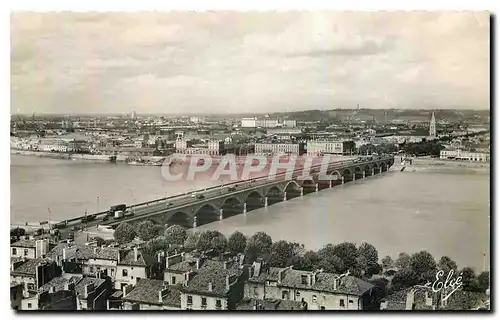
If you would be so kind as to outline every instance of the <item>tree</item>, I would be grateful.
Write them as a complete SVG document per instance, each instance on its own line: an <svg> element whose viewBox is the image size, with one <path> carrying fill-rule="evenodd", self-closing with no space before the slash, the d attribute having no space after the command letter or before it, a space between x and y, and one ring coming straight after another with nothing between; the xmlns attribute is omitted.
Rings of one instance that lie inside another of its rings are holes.
<svg viewBox="0 0 500 320"><path fill-rule="evenodd" d="M25 235L25 229L17 227L18 228L11 229L10 234L11 237L20 237Z"/></svg>
<svg viewBox="0 0 500 320"><path fill-rule="evenodd" d="M418 284L418 282L414 273L410 268L405 268L398 270L394 275L391 281L391 288L395 291L410 287L414 285Z"/></svg>
<svg viewBox="0 0 500 320"><path fill-rule="evenodd" d="M486 291L490 286L490 275L488 271L484 271L478 276L477 281L478 279L478 286L482 291Z"/></svg>
<svg viewBox="0 0 500 320"><path fill-rule="evenodd" d="M164 234L167 239L168 242L174 244L183 245L187 238L187 234L186 230L182 227L178 225L172 225L166 229Z"/></svg>
<svg viewBox="0 0 500 320"><path fill-rule="evenodd" d="M385 256L381 261L383 269L389 269L394 267L394 263L393 259L389 256Z"/></svg>
<svg viewBox="0 0 500 320"><path fill-rule="evenodd" d="M137 226L137 234L141 240L146 241L150 240L158 236L160 232L161 227L148 220L144 221L141 221Z"/></svg>
<svg viewBox="0 0 500 320"><path fill-rule="evenodd" d="M235 254L239 253L243 253L245 250L247 239L241 232L237 231L236 231L229 237L228 242L228 248L231 253Z"/></svg>
<svg viewBox="0 0 500 320"><path fill-rule="evenodd" d="M273 267L286 267L292 265L303 249L303 245L296 243L289 242L282 240L273 243L271 247L269 265Z"/></svg>
<svg viewBox="0 0 500 320"><path fill-rule="evenodd" d="M251 263L260 257L266 260L270 257L269 256L272 244L272 238L264 232L257 232L248 239L247 244L245 248L245 257L246 261Z"/></svg>
<svg viewBox="0 0 500 320"><path fill-rule="evenodd" d="M95 237L94 236L93 241L95 241L97 246L101 247L101 246L105 245L105 240L103 238L99 237Z"/></svg>
<svg viewBox="0 0 500 320"><path fill-rule="evenodd" d="M184 243L184 249L187 251L191 251L195 249L196 249L198 241L200 237L201 232L192 232L188 234Z"/></svg>
<svg viewBox="0 0 500 320"><path fill-rule="evenodd" d="M318 255L320 258L318 265L318 267L322 269L326 272L333 273L343 273L346 269L342 259L335 254L335 248L332 244L328 244L318 251Z"/></svg>
<svg viewBox="0 0 500 320"><path fill-rule="evenodd" d="M457 266L456 262L451 259L450 257L446 256L442 256L439 261L437 266L439 270L443 270L444 272L445 277L448 275L451 270L453 270L453 271L456 276Z"/></svg>
<svg viewBox="0 0 500 320"><path fill-rule="evenodd" d="M357 250L357 267L363 271L365 275L370 276L379 273L380 269L378 262L378 252L376 248L372 245L365 242L363 242Z"/></svg>
<svg viewBox="0 0 500 320"><path fill-rule="evenodd" d="M402 269L409 267L410 256L406 253L400 253L397 258L395 264L396 267Z"/></svg>
<svg viewBox="0 0 500 320"><path fill-rule="evenodd" d="M158 236L146 242L143 247L143 251L149 254L150 255L156 256L159 252L164 252L168 251L169 247L169 243L166 237L164 236Z"/></svg>
<svg viewBox="0 0 500 320"><path fill-rule="evenodd" d="M213 249L216 253L224 253L227 248L227 240L225 236L221 233L217 231L208 230L201 233L196 248L201 251L205 251Z"/></svg>
<svg viewBox="0 0 500 320"><path fill-rule="evenodd" d="M433 257L429 252L425 251L421 251L416 253L411 256L409 264L410 268L420 283L426 283L431 280L435 279L437 271L437 266L435 261Z"/></svg>
<svg viewBox="0 0 500 320"><path fill-rule="evenodd" d="M476 291L477 287L475 283L476 277L475 278L475 273L473 269L469 267L466 267L461 270L462 283L463 285L463 290L468 291Z"/></svg>
<svg viewBox="0 0 500 320"><path fill-rule="evenodd" d="M318 269L320 258L317 252L310 250L304 253L304 255L296 257L295 261L293 263L294 267L299 270L308 271L313 271L317 269Z"/></svg>
<svg viewBox="0 0 500 320"><path fill-rule="evenodd" d="M357 266L357 262L358 252L355 243L344 242L337 245L333 247L334 256L335 255L341 259L344 271L343 269L338 272L345 272L348 270L354 271Z"/></svg>
<svg viewBox="0 0 500 320"><path fill-rule="evenodd" d="M122 244L130 242L135 239L136 235L136 231L132 225L126 222L121 222L118 226L114 232L114 237L116 241L120 244Z"/></svg>

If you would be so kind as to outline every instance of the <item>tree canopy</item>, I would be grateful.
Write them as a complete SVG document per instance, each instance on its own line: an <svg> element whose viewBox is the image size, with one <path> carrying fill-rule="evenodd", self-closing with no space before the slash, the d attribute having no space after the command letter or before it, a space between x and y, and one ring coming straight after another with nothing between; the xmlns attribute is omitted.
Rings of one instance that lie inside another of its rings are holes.
<svg viewBox="0 0 500 320"><path fill-rule="evenodd" d="M173 244L182 245L183 245L187 238L187 234L186 230L182 227L178 225L171 225L173 226L169 226L165 231L164 234L168 242Z"/></svg>
<svg viewBox="0 0 500 320"><path fill-rule="evenodd" d="M240 253L244 253L247 241L247 239L241 232L237 231L236 231L229 237L228 242L228 248L231 253L235 254Z"/></svg>
<svg viewBox="0 0 500 320"><path fill-rule="evenodd" d="M258 257L268 260L272 244L272 238L264 232L257 232L248 239L247 244L245 248L245 258L247 262L251 262L255 261Z"/></svg>
<svg viewBox="0 0 500 320"><path fill-rule="evenodd" d="M120 244L124 244L130 242L135 239L136 235L136 231L132 225L126 222L121 222L118 226L114 232L114 237L116 241Z"/></svg>

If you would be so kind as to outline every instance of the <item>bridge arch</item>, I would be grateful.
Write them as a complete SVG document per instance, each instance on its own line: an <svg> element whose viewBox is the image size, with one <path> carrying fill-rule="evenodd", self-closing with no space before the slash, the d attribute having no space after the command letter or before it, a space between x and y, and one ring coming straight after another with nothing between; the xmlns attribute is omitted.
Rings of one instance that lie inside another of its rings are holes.
<svg viewBox="0 0 500 320"><path fill-rule="evenodd" d="M260 191L254 190L247 195L243 203L247 206L246 207L247 212L256 209L263 207L264 207L264 199L265 197Z"/></svg>
<svg viewBox="0 0 500 320"><path fill-rule="evenodd" d="M343 170L342 171L342 176L343 176L345 181L352 181L353 179L354 172L351 168L347 168Z"/></svg>
<svg viewBox="0 0 500 320"><path fill-rule="evenodd" d="M287 192L291 190L295 189L300 190L301 186L294 180L289 181L286 185L285 184L284 191ZM290 188L291 185L294 188L292 189Z"/></svg>
<svg viewBox="0 0 500 320"><path fill-rule="evenodd" d="M220 209L213 204L211 203L206 203L200 207L195 213L196 221L196 225L199 226L209 223L215 222L220 220Z"/></svg>
<svg viewBox="0 0 500 320"><path fill-rule="evenodd" d="M301 192L302 188L294 179L286 184L284 189L286 200L288 200L296 197L301 196ZM314 188L316 187L316 184L313 184Z"/></svg>
<svg viewBox="0 0 500 320"><path fill-rule="evenodd" d="M244 208L243 204L239 198L235 197L228 197L223 201L221 205L221 209L223 210L223 218L227 218L244 212Z"/></svg>
<svg viewBox="0 0 500 320"><path fill-rule="evenodd" d="M384 162L382 162L380 166L382 172L383 172L387 171L388 167L386 163Z"/></svg>
<svg viewBox="0 0 500 320"><path fill-rule="evenodd" d="M364 166L363 170L365 174L365 176L371 176L372 174L372 167L368 164Z"/></svg>
<svg viewBox="0 0 500 320"><path fill-rule="evenodd" d="M184 212L180 211L176 212L169 218L164 222L169 225L178 225L186 228L190 228L193 227L193 218L188 214Z"/></svg>
<svg viewBox="0 0 500 320"><path fill-rule="evenodd" d="M362 171L361 167L357 166L354 169L354 175L356 179L359 179L363 178L363 169Z"/></svg>

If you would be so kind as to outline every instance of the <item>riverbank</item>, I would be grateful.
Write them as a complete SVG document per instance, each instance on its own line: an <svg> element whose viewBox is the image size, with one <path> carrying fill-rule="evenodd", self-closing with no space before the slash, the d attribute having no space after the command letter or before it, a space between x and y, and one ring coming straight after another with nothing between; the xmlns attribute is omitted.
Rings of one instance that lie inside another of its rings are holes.
<svg viewBox="0 0 500 320"><path fill-rule="evenodd" d="M394 166L390 169L399 171L403 167L405 167L405 172L426 171L438 171L442 173L449 172L472 173L489 173L490 169L490 163L484 162L478 162L454 160L449 160L427 157L412 158L411 164L401 165L401 158L396 156Z"/></svg>
<svg viewBox="0 0 500 320"><path fill-rule="evenodd" d="M67 160L78 160L100 162L98 163L106 162L110 162L111 155L78 154L61 153L38 151L24 150L10 149L10 155L17 155L48 158L54 159ZM165 157L157 156L150 156L148 157L140 157L145 161L156 162L161 161ZM118 155L116 158L116 162L121 162L125 163L129 158L128 156Z"/></svg>

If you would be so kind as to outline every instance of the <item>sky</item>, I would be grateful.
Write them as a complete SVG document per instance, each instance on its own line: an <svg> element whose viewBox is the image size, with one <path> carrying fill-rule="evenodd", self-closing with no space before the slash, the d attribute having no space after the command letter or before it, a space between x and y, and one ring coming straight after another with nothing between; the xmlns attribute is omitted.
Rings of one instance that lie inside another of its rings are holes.
<svg viewBox="0 0 500 320"><path fill-rule="evenodd" d="M402 108L425 109L430 108L489 109L490 85L490 22L488 12L299 12L218 12L112 13L12 13L11 18L11 113L90 113L206 113L281 112L314 109L357 108Z"/></svg>

